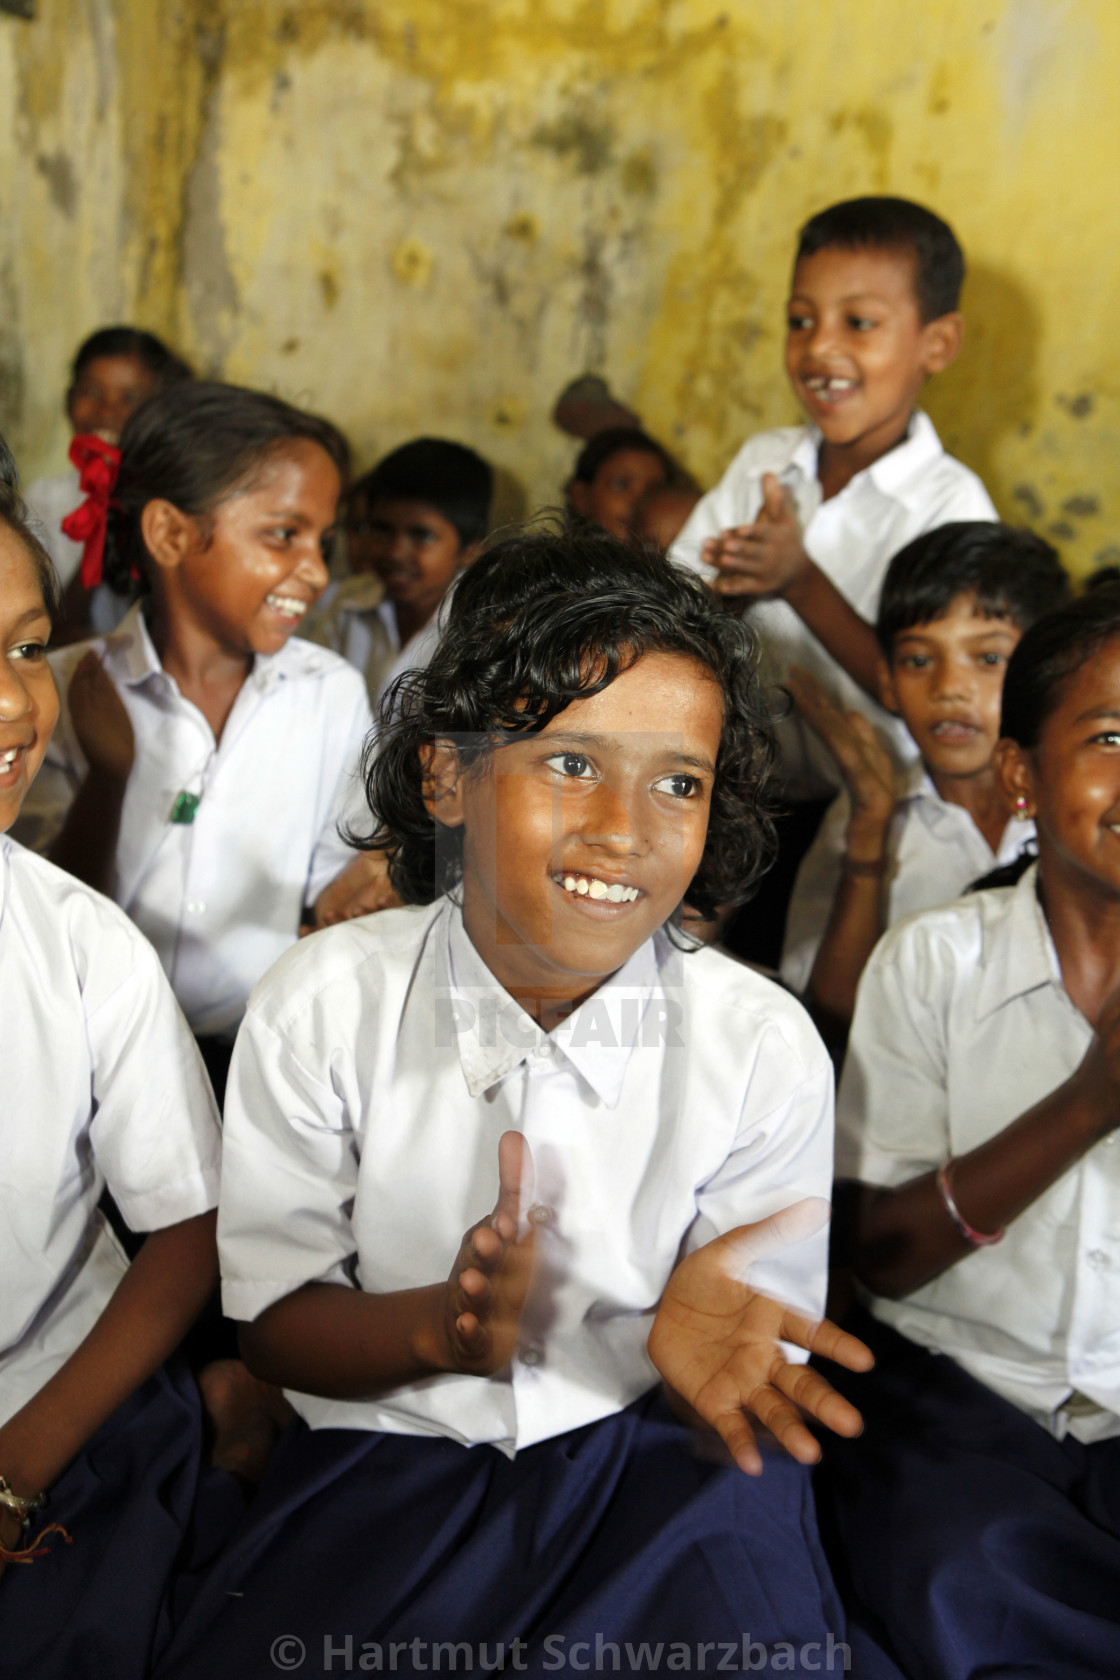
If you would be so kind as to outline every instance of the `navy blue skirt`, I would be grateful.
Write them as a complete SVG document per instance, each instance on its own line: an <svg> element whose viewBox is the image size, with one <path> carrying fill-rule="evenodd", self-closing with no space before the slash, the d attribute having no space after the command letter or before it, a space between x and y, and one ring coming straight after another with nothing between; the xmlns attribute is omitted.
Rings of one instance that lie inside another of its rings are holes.
<svg viewBox="0 0 1120 1680"><path fill-rule="evenodd" d="M827 1374L864 1411L865 1432L857 1441L833 1443L818 1483L826 1534L835 1521L838 1578L849 1571L853 1614L881 1633L913 1680L1025 1680L1116 1680L1120 1673L1120 1438L1087 1446L1069 1437L1060 1442L1027 1415L973 1378L950 1358L924 1350L862 1312L847 1325L877 1353L876 1370L857 1379L831 1366Z"/></svg>
<svg viewBox="0 0 1120 1680"><path fill-rule="evenodd" d="M695 1453L691 1435L654 1392L619 1415L523 1451L512 1461L489 1447L466 1448L447 1440L294 1426L280 1443L254 1506L203 1584L157 1671L159 1680L252 1680L255 1676L443 1672L674 1671L897 1676L892 1666L849 1659L842 1610L821 1550L808 1473L775 1450L759 1480Z"/></svg>
<svg viewBox="0 0 1120 1680"><path fill-rule="evenodd" d="M201 1468L201 1407L197 1388L184 1363L177 1360L155 1374L106 1422L54 1485L44 1520L59 1522L73 1535L73 1546L54 1535L48 1538L49 1554L25 1565L10 1565L0 1581L0 1678L9 1680L142 1680L171 1633L174 1614L172 1586L179 1568L195 1569L218 1550L246 1505L234 1478Z"/></svg>

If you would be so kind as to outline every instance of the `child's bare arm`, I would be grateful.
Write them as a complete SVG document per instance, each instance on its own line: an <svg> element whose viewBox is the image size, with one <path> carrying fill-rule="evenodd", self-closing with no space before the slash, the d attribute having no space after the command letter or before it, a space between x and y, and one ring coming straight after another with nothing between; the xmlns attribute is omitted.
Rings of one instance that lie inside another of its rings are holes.
<svg viewBox="0 0 1120 1680"><path fill-rule="evenodd" d="M763 477L763 506L754 524L729 530L705 546L704 558L721 572L713 587L723 596L737 598L783 597L827 650L858 684L877 700L878 645L874 631L810 558L803 545L801 529L791 500L774 474Z"/></svg>
<svg viewBox="0 0 1120 1680"><path fill-rule="evenodd" d="M339 1399L370 1398L433 1374L454 1372L487 1377L507 1366L516 1347L519 1323L533 1273L534 1231L531 1214L527 1234L518 1236L523 1183L530 1168L528 1148L518 1133L505 1133L499 1143L499 1195L493 1212L466 1233L447 1282L377 1295L335 1284L309 1284L277 1302L240 1331L244 1361L258 1377L296 1390Z"/></svg>
<svg viewBox="0 0 1120 1680"><path fill-rule="evenodd" d="M794 667L786 683L801 713L833 753L851 802L845 857L828 921L808 982L807 999L813 1014L836 1035L844 1036L851 1020L859 978L884 927L884 886L887 838L897 799L893 765L868 719L858 713L843 713L809 674Z"/></svg>
<svg viewBox="0 0 1120 1680"><path fill-rule="evenodd" d="M51 861L95 889L108 893L111 887L123 805L134 757L134 737L127 711L96 653L91 650L76 667L70 682L68 702L74 729L90 768L71 805L62 828L50 849Z"/></svg>
<svg viewBox="0 0 1120 1680"><path fill-rule="evenodd" d="M958 1210L973 1230L989 1236L1000 1231L1029 1206L1092 1147L1120 1124L1120 994L1118 990L1105 1003L1094 1039L1080 1066L1068 1080L985 1143L954 1160L951 1192ZM895 1299L911 1294L975 1250L949 1214L933 1171L893 1189L862 1186L857 1210L855 1268L862 1280L876 1293Z"/></svg>
<svg viewBox="0 0 1120 1680"><path fill-rule="evenodd" d="M50 1486L100 1426L177 1347L217 1284L218 1270L215 1234L216 1213L212 1211L150 1233L88 1336L44 1387L0 1428L0 1470L16 1494L27 1499ZM0 1535L0 1542L10 1547L16 1542L9 1526Z"/></svg>
<svg viewBox="0 0 1120 1680"><path fill-rule="evenodd" d="M777 1248L806 1239L820 1228L829 1211L825 1202L809 1200L713 1240L679 1262L667 1285L649 1337L649 1353L669 1390L707 1425L718 1432L741 1470L756 1475L763 1469L748 1411L801 1463L814 1463L820 1456L819 1446L801 1418L804 1411L840 1435L855 1436L863 1426L859 1413L810 1366L787 1362L780 1345L783 1340L816 1352L854 1370L869 1370L873 1359L866 1346L825 1319L814 1322L749 1286L750 1264Z"/></svg>

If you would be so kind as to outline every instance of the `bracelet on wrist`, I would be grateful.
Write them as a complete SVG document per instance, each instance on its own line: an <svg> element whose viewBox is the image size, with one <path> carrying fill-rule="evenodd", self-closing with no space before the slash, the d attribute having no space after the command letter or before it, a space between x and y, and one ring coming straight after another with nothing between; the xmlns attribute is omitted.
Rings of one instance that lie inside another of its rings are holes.
<svg viewBox="0 0 1120 1680"><path fill-rule="evenodd" d="M982 1233L973 1228L960 1212L952 1192L952 1175L956 1159L950 1156L937 1171L936 1182L941 1199L950 1218L959 1231L974 1248L991 1246L1001 1241L1007 1228L1002 1226L993 1233Z"/></svg>
<svg viewBox="0 0 1120 1680"><path fill-rule="evenodd" d="M34 1495L26 1498L16 1494L4 1476L0 1473L0 1506L12 1511L19 1519L23 1529L27 1530L30 1526L31 1513L42 1509L47 1501L46 1493L41 1491Z"/></svg>
<svg viewBox="0 0 1120 1680"><path fill-rule="evenodd" d="M845 855L842 862L842 870L845 874L859 878L880 879L885 876L888 868L888 861L885 855L873 860L854 859Z"/></svg>

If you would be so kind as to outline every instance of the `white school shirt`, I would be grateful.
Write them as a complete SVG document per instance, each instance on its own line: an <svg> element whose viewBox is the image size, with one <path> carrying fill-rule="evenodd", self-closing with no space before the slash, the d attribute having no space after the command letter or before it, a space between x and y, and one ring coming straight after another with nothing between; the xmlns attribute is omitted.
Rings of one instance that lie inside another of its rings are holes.
<svg viewBox="0 0 1120 1680"><path fill-rule="evenodd" d="M59 723L14 831L18 839L44 853L56 836L88 769L67 706L70 675L90 647L96 648L130 715L137 750L124 801L112 896L152 942L194 1032L232 1037L253 985L297 936L301 912L355 855L339 835L339 825L370 826L357 766L372 717L359 673L329 651L292 638L275 655L257 657L216 746L210 725L161 666L138 604L113 635L50 655L62 702ZM180 792L202 795L193 823L170 821Z"/></svg>
<svg viewBox="0 0 1120 1680"><path fill-rule="evenodd" d="M74 879L0 835L0 1024L4 1089L0 1110L0 1420L2 1424L50 1379L93 1327L128 1267L96 1204L107 1183L127 1223L141 1233L197 1216L217 1204L220 1146L218 1116L201 1059L152 949L118 908Z"/></svg>
<svg viewBox="0 0 1120 1680"><path fill-rule="evenodd" d="M356 1427L490 1444L508 1453L614 1413L658 1382L645 1348L655 1307L680 1253L809 1196L829 1196L832 1149L832 1084L828 1056L801 1006L775 984L712 949L681 956L661 934L649 941L564 1024L545 1036L490 974L465 933L459 908L447 897L430 906L383 912L315 935L283 958L254 993L235 1048L226 1105L219 1234L225 1312L245 1321L313 1279L384 1292L437 1283L450 1275L464 1232L495 1207L499 1137L510 1128L526 1136L536 1165L532 1199L551 1213L538 1239L538 1287L523 1316L521 1345L508 1374L494 1379L439 1374L369 1401L346 1402L293 1393L291 1401L312 1427ZM751 1281L815 1317L823 1311L827 1256L824 1232L755 1266Z"/></svg>
<svg viewBox="0 0 1120 1680"><path fill-rule="evenodd" d="M1083 1059L1094 1035L1063 986L1056 954L1037 896L1037 866L1032 866L1015 887L989 890L914 917L889 932L879 944L861 980L838 1105L837 1177L898 1187L987 1141L1067 1080ZM1120 1434L1120 1145L1110 1133L1009 1225L1001 1243L974 1251L901 1302L872 1297L873 1313L919 1344L948 1354L984 1384L1019 1406L1060 1438L1067 1431L1084 1440Z"/></svg>
<svg viewBox="0 0 1120 1680"><path fill-rule="evenodd" d="M762 505L762 476L773 472L793 496L808 555L861 616L874 624L883 578L893 555L921 532L956 520L996 520L997 513L979 477L944 451L930 418L916 409L906 439L856 476L835 496L823 502L817 467L821 436L815 427L778 428L749 438L717 486L700 500L670 551L670 559L715 577L699 558L704 541L726 530L754 522ZM841 668L785 600L773 598L751 603L746 619L761 639L764 675L773 683L783 683L794 664L810 672L844 711L857 710L870 718L900 768L915 762L918 750L903 725L882 708ZM797 713L778 723L781 773L787 795L799 799L820 798L838 790L842 782L831 753Z"/></svg>
<svg viewBox="0 0 1120 1680"><path fill-rule="evenodd" d="M31 514L34 529L53 560L62 588L66 587L78 570L84 547L61 531L61 520L77 509L83 500L77 468L72 468L58 476L38 478L24 492L24 500Z"/></svg>
<svg viewBox="0 0 1120 1680"><path fill-rule="evenodd" d="M302 630L306 638L336 652L364 675L371 703L376 707L394 680L405 671L426 668L442 633L443 615L440 610L406 643L402 644L394 604L384 599L384 586L375 575L360 574L330 585Z"/></svg>
<svg viewBox="0 0 1120 1680"><path fill-rule="evenodd" d="M1035 834L1034 821L1009 820L995 852L965 808L942 798L921 761L910 769L886 836L885 927L889 927L912 914L951 902L994 868L1013 862ZM789 909L780 969L782 978L799 993L805 992L832 908L846 854L850 799L845 789L834 801L799 869Z"/></svg>

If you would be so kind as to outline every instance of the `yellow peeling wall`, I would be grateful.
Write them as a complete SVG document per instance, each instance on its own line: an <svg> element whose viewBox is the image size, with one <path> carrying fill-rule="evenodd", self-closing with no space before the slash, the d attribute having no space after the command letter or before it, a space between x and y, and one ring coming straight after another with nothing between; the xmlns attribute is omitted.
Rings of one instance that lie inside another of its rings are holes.
<svg viewBox="0 0 1120 1680"><path fill-rule="evenodd" d="M566 0L39 0L34 23L0 15L0 418L30 475L60 465L67 439L60 409L66 362L80 336L107 320L130 318L173 338L205 371L264 385L331 414L351 435L361 466L409 435L431 430L473 443L503 468L503 514L555 499L573 450L547 419L558 388L580 371L600 372L707 484L748 432L795 418L781 371L782 306L793 232L804 216L836 197L883 190L924 199L952 220L970 256L965 354L927 400L948 445L984 475L1003 513L1052 535L1076 571L1120 555L1120 336L1112 329L1120 299L1120 5L1105 0Z"/></svg>

